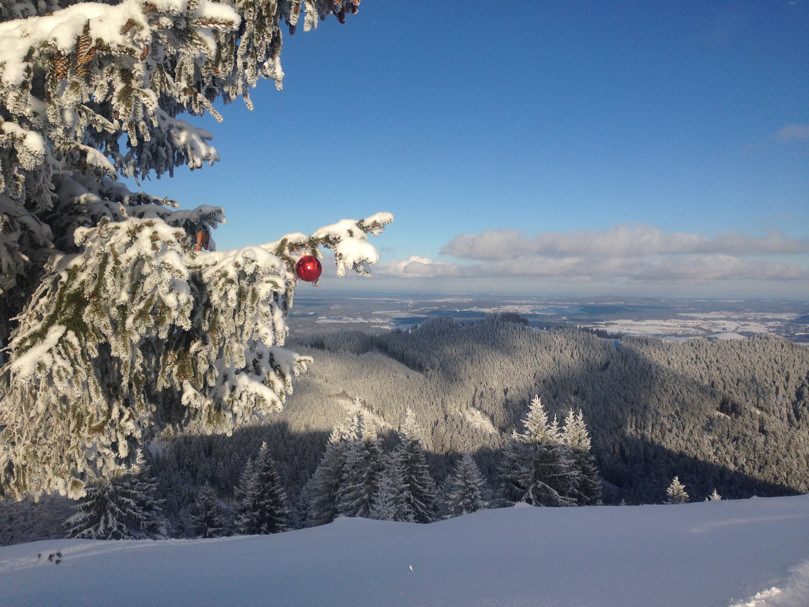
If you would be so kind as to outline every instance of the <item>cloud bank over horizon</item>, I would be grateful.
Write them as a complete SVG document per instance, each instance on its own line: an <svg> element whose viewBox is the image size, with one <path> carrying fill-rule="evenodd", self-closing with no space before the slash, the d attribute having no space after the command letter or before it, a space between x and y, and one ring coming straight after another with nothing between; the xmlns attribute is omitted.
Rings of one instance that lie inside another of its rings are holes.
<svg viewBox="0 0 809 607"><path fill-rule="evenodd" d="M442 254L479 260L513 258L515 249L519 249L523 254L552 256L589 255L608 257L620 257L654 255L735 255L739 256L793 254L809 253L809 238L798 239L786 237L782 232L773 231L762 237L755 237L732 231L720 233L711 238L701 235L678 232L670 234L646 224L623 224L610 227L604 230L573 230L565 232L543 232L529 238L524 231L511 229L488 230L475 234L463 234L455 237L441 250Z"/></svg>
<svg viewBox="0 0 809 607"><path fill-rule="evenodd" d="M679 232L666 232L646 224L622 224L599 230L546 231L530 236L522 229L495 229L455 236L439 252L458 261L440 261L418 256L379 264L377 276L392 278L548 278L590 283L625 283L655 287L664 284L703 285L717 281L766 283L762 288L770 288L770 283L794 283L796 290L809 286L809 238L792 238L777 230L758 237L729 230L712 236Z"/></svg>

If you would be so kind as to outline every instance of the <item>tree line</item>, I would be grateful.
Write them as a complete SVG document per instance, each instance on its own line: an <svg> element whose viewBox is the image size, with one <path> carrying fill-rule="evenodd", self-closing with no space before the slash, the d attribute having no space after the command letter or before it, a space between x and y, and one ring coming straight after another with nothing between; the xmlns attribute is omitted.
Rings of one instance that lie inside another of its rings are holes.
<svg viewBox="0 0 809 607"><path fill-rule="evenodd" d="M539 397L534 397L522 422L522 431L512 433L501 460L502 483L494 493L470 452L461 454L442 483L435 483L420 437L421 429L413 411L408 410L398 432L384 438L372 419L358 404L354 413L333 429L316 469L301 490L295 506L286 491L267 443L263 442L256 457L247 460L229 499L222 498L208 481L191 492L194 498L185 520L179 522L175 512L166 509L152 466L140 454L136 471L91 484L85 496L74 504L76 513L64 522L67 537L94 539L164 538L177 535L206 538L235 534L267 534L329 523L339 516L422 523L520 502L536 506L580 506L601 504L601 485L590 449L589 435L581 413L569 412L562 425L548 417Z"/></svg>

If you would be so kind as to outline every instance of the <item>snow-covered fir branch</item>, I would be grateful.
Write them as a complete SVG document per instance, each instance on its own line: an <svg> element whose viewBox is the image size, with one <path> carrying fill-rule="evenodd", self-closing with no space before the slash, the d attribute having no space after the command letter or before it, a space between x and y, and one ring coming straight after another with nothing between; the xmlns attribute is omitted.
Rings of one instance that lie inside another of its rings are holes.
<svg viewBox="0 0 809 607"><path fill-rule="evenodd" d="M169 424L225 433L280 409L295 376L304 371L310 359L285 349L286 319L297 281L294 262L302 252L315 248L308 238L292 234L274 243L224 252L197 251L188 243L185 232L160 220L131 218L125 222L101 221L97 227L76 230L76 237L82 241L82 253L59 258L22 315L12 338L9 361L0 371L3 393L0 422L5 440L0 453L3 482L13 495L58 491L72 495L82 492L85 479L110 475L130 460L130 449ZM324 246L366 249L365 231L375 230L393 218L377 214L368 220L339 222L342 230L331 228Z"/></svg>
<svg viewBox="0 0 809 607"><path fill-rule="evenodd" d="M282 86L280 57L284 25L293 34L303 11L305 31L332 14L341 22L358 8L359 0L222 0L127 0L103 2L45 0L1 5L0 26L0 342L6 346L0 369L0 493L18 497L56 491L78 497L87 483L127 472L139 447L168 427L226 432L279 410L310 359L285 349L286 319L298 280L294 267L303 254L321 256L319 246L334 250L338 276L350 268L364 275L379 256L366 237L377 234L394 218L383 212L361 220L346 219L308 235L292 233L274 242L218 253L209 232L225 221L223 209L209 206L180 211L176 202L158 195L132 192L117 179L122 176L139 179L173 173L176 167L200 168L220 159L209 132L181 119L182 114L222 117L215 105L241 98L252 109L249 92L263 78Z"/></svg>

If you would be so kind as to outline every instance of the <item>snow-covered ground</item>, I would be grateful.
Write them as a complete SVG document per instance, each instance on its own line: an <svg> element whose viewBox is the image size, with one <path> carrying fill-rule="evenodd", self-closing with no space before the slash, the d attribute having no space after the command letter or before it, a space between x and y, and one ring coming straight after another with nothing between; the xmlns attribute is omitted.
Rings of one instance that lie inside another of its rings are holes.
<svg viewBox="0 0 809 607"><path fill-rule="evenodd" d="M369 295L363 298L334 295L326 297L299 292L290 316L290 328L295 336L334 330L385 331L392 328L410 328L432 317L451 317L461 322L480 320L488 313L516 312L535 326L563 324L603 330L612 333L658 337L668 339L686 339L698 337L717 339L740 339L761 334L778 335L799 343L808 343L805 302L738 300L593 300L550 301L537 299L507 299L495 301L477 298L434 298L430 295L414 298Z"/></svg>
<svg viewBox="0 0 809 607"><path fill-rule="evenodd" d="M697 503L674 506L640 506L549 509L526 507L486 511L424 526L359 519L340 519L327 526L270 536L231 537L213 540L109 541L54 540L0 548L0 606L98 605L120 607L149 605L228 606L458 606L671 606L804 607L809 605L809 495L792 497Z"/></svg>
<svg viewBox="0 0 809 607"><path fill-rule="evenodd" d="M716 339L744 339L745 335L768 334L777 334L777 330L780 324L774 321L768 322L731 318L731 313L727 313L729 318L715 318L710 316L695 318L679 318L637 321L628 319L624 319L592 323L592 327L612 333L649 336L665 338L677 338L708 337ZM698 316L694 314L682 314L681 317Z"/></svg>

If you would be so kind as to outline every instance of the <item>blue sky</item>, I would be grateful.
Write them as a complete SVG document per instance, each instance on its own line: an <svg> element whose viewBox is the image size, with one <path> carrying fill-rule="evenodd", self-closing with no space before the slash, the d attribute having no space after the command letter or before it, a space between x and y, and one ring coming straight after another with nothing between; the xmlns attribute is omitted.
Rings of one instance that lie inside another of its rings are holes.
<svg viewBox="0 0 809 607"><path fill-rule="evenodd" d="M453 1L416 3L366 0L345 26L330 18L314 31L285 37L282 61L286 76L282 92L266 81L253 92L255 110L249 113L240 102L223 107L224 124L205 119L197 122L212 131L221 162L193 173L185 170L145 187L189 206L211 204L225 207L229 222L213 234L219 250L270 241L292 231L309 232L345 217L361 218L378 211L391 211L397 219L375 243L383 257L371 281L339 280L328 271L320 283L326 290L337 287L542 295L751 296L809 298L809 0L727 1L516 2L505 5Z"/></svg>

